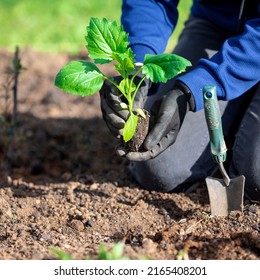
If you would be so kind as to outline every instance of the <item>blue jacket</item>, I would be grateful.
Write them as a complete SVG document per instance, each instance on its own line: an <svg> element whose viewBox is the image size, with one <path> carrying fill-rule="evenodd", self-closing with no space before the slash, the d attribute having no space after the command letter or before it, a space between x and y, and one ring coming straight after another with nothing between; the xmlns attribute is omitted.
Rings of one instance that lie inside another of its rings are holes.
<svg viewBox="0 0 260 280"><path fill-rule="evenodd" d="M196 105L196 111L203 109L203 103L202 90L205 85L216 85L218 98L224 100L231 100L243 94L253 86L260 81L260 0L245 0L246 3L251 2L249 6L250 8L245 11L243 21L243 31L237 34L241 2L240 0L194 0L191 9L191 14L197 17L201 17L209 20L224 29L229 31L235 35L225 41L222 49L215 54L211 59L201 59L193 70L185 74L178 78L189 87L193 94ZM129 34L129 39L137 61L142 62L145 54L158 54L164 52L169 38L174 30L178 17L177 7L179 0L123 0L121 21L125 29Z"/></svg>

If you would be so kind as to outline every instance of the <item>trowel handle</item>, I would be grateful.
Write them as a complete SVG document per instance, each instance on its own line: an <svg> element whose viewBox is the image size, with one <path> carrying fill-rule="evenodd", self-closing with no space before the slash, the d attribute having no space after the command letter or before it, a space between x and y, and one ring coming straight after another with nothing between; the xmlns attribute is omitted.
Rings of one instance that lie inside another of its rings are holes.
<svg viewBox="0 0 260 280"><path fill-rule="evenodd" d="M221 116L218 101L217 99L216 88L215 86L205 86L203 90L204 106L204 110L207 124L210 138L210 144L211 152L215 161L218 162L224 162L226 159L226 153L227 149L225 143L223 134Z"/></svg>

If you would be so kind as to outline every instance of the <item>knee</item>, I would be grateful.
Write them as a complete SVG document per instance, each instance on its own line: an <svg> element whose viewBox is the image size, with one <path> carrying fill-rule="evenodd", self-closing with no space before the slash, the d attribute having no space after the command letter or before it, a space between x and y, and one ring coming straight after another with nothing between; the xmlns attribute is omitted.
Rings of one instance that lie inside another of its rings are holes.
<svg viewBox="0 0 260 280"><path fill-rule="evenodd" d="M249 198L253 200L260 201L260 174L259 169L260 163L260 159L255 158L255 155L254 157L250 157L250 161L246 160L245 160L241 163L233 167L234 170L235 168L235 175L239 174L240 175L244 175L245 177L245 195Z"/></svg>
<svg viewBox="0 0 260 280"><path fill-rule="evenodd" d="M245 177L245 193L249 198L253 200L260 201L260 174L258 169L253 167L250 169L248 168L244 170L243 174Z"/></svg>
<svg viewBox="0 0 260 280"><path fill-rule="evenodd" d="M152 160L144 162L131 162L130 167L131 172L136 181L140 184L141 187L150 191L169 192L183 192L192 185L191 181L187 179L190 177L187 170L182 169L182 170L175 168L166 162L162 163L163 162L156 163Z"/></svg>

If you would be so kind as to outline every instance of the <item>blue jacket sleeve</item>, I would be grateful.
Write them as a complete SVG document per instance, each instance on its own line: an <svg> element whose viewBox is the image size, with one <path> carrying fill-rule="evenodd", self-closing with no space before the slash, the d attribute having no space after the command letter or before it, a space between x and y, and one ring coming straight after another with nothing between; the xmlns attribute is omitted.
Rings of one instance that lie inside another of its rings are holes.
<svg viewBox="0 0 260 280"><path fill-rule="evenodd" d="M216 85L218 98L224 100L230 100L238 97L248 90L253 86L260 81L260 18L249 20L245 26L245 30L241 35L227 39L223 45L222 49L218 52L210 59L201 59L195 69L184 75L178 78L190 88L194 96L197 111L203 108L203 99L202 90L205 85Z"/></svg>
<svg viewBox="0 0 260 280"><path fill-rule="evenodd" d="M125 30L129 35L130 46L135 54L135 60L138 62L142 62L145 54L159 54L164 52L170 36L171 36L176 24L178 16L177 7L179 0L123 0L121 21Z"/></svg>

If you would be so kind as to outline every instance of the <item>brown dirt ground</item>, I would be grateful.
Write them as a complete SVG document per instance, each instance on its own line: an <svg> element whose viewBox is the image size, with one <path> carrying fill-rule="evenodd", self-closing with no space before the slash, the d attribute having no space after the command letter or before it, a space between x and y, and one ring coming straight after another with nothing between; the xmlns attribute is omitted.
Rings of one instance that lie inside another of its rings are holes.
<svg viewBox="0 0 260 280"><path fill-rule="evenodd" d="M124 255L134 259L144 256L153 259L178 259L183 251L185 259L260 259L260 203L245 200L244 213L234 212L225 218L211 217L206 187L203 183L195 190L188 194L167 194L142 190L129 174L126 160L116 155L114 149L116 143L108 131L101 117L98 94L88 98L71 96L56 89L53 85L54 78L58 71L71 57L67 55L60 55L37 53L28 48L21 53L22 65L26 68L19 77L17 126L14 130L8 127L0 129L0 163L1 167L0 188L0 259L52 259L56 257L49 249L54 247L72 255L75 259L82 259L87 255L96 259L99 245L105 242L110 248L114 242L125 241ZM0 84L4 86L6 77L5 71L12 63L13 54L0 49ZM0 109L3 117L6 105L2 98ZM111 68L103 68L112 75ZM86 53L82 52L79 56L86 57ZM2 87L0 94L5 95Z"/></svg>

